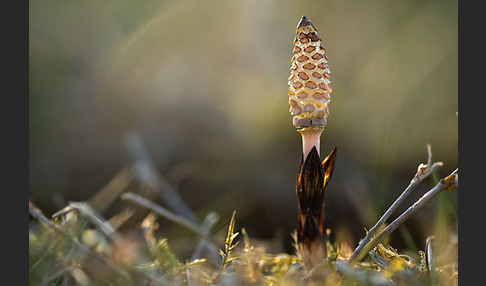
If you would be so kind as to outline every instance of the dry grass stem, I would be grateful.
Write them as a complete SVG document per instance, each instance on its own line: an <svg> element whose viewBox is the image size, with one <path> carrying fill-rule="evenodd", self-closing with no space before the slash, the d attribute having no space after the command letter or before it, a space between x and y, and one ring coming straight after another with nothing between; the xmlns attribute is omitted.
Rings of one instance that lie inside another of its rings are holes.
<svg viewBox="0 0 486 286"><path fill-rule="evenodd" d="M78 259L80 260L89 259L92 261L97 261L108 267L112 271L122 278L124 277L128 279L129 273L123 269L119 267L111 260L106 257L100 253L95 251L79 241L78 238L71 235L67 233L61 228L56 225L49 220L33 203L29 201L29 213L35 218L44 223L49 227L59 234L66 238L75 246L80 250L82 255Z"/></svg>
<svg viewBox="0 0 486 286"><path fill-rule="evenodd" d="M133 179L134 171L132 166L125 166L100 190L93 195L87 202L94 210L101 213L116 199L118 198L121 193L129 186Z"/></svg>
<svg viewBox="0 0 486 286"><path fill-rule="evenodd" d="M139 205L149 209L171 221L178 223L202 237L206 239L215 245L217 245L209 235L202 231L200 227L192 222L181 216L175 214L165 208L150 201L136 194L129 192L122 194L121 198L124 200L128 200L134 202Z"/></svg>
<svg viewBox="0 0 486 286"><path fill-rule="evenodd" d="M215 259L218 257L216 253L217 253L217 248L212 244L208 244L208 243L207 239L203 238L198 242L198 244L191 258L191 262L192 261L199 259L204 248L209 248L209 252ZM219 218L219 217L216 212L211 212L206 215L206 216L200 228L201 232L208 236L211 234L211 230L216 223L218 222Z"/></svg>
<svg viewBox="0 0 486 286"><path fill-rule="evenodd" d="M433 237L428 237L426 241L426 250L425 255L426 257L427 269L429 273L431 280L432 281L434 280L435 272L435 268L433 258L432 241L434 237L432 236Z"/></svg>
<svg viewBox="0 0 486 286"><path fill-rule="evenodd" d="M64 208L57 212L52 215L52 218L56 218L67 214L73 211L78 211L80 215L86 218L98 228L104 236L109 239L116 243L120 242L120 237L115 231L111 224L104 221L98 213L93 209L91 207L88 203L82 202L70 202L70 204Z"/></svg>
<svg viewBox="0 0 486 286"><path fill-rule="evenodd" d="M29 214L34 218L38 220L42 223L46 225L55 230L60 232L61 230L55 225L44 215L42 211L29 200Z"/></svg>
<svg viewBox="0 0 486 286"><path fill-rule="evenodd" d="M135 173L135 177L149 185L167 204L175 213L188 219L194 222L198 222L198 219L196 215L180 196L176 190L172 187L166 179L157 172L152 159L146 147L142 137L139 133L134 131L129 133L125 141L128 152L131 156L135 163L134 167Z"/></svg>

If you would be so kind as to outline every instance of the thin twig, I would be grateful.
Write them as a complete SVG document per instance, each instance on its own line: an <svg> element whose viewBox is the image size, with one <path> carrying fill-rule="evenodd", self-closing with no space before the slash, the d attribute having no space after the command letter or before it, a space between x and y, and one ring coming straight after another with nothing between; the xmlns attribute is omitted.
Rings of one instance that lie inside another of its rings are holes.
<svg viewBox="0 0 486 286"><path fill-rule="evenodd" d="M358 246L354 251L350 257L348 261L354 265L356 260L362 259L357 256L362 254L364 246L369 242L379 229L383 226L386 221L391 215L406 198L418 185L422 181L429 176L438 169L443 166L443 162L437 162L431 165L432 154L431 150L431 146L429 144L427 145L428 157L427 164L420 164L417 171L415 175L408 186L389 208L382 216L378 221L366 234L365 238L361 240Z"/></svg>
<svg viewBox="0 0 486 286"><path fill-rule="evenodd" d="M371 249L385 237L395 230L397 228L411 216L425 205L442 191L450 189L455 187L456 181L456 176L458 172L458 169L455 169L450 175L440 180L438 184L433 188L427 192L418 200L404 212L377 235L374 237L356 253L351 257L355 257L353 260L349 259L348 262L352 265L354 265L362 259L367 252Z"/></svg>
<svg viewBox="0 0 486 286"><path fill-rule="evenodd" d="M202 231L200 227L187 219L181 216L175 214L165 208L150 201L136 194L129 192L121 194L121 199L125 200L129 200L149 209L171 221L178 223L214 244L216 247L217 245L210 236Z"/></svg>

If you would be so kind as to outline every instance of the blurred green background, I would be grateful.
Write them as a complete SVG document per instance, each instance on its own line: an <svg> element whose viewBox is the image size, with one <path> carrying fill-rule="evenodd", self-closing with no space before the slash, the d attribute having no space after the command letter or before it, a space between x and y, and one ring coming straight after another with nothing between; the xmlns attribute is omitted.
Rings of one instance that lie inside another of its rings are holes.
<svg viewBox="0 0 486 286"><path fill-rule="evenodd" d="M353 245L408 184L419 164L427 161L426 143L431 144L434 160L446 163L439 176L448 175L458 165L458 32L457 1L444 0L418 1L254 1L250 0L148 1L29 1L29 197L49 215L70 201L84 201L98 192L125 166L132 164L134 160L127 148L134 133L142 139L156 170L173 186L201 220L208 211L217 211L223 224L237 209L237 227L245 227L251 237L273 242L274 251L291 251L290 233L296 228L295 176L300 162L301 140L291 123L288 103L287 84L296 25L304 14L315 24L326 48L331 70L331 93L330 116L320 144L323 156L338 146L336 168L326 193L327 226ZM433 204L414 216L394 237L397 245L423 247L426 236L433 234L436 211ZM117 199L101 214L108 218L127 206L127 202ZM434 184L430 178L406 201L410 203ZM453 206L457 208L457 191L446 194ZM159 197L152 197L154 202L165 205ZM132 184L129 190L137 193L137 186Z"/></svg>

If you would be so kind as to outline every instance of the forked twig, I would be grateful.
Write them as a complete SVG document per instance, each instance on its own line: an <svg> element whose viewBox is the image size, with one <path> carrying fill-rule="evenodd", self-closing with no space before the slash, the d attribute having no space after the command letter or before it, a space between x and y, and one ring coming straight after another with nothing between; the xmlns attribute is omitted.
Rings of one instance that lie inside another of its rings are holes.
<svg viewBox="0 0 486 286"><path fill-rule="evenodd" d="M360 242L358 246L354 251L350 257L348 261L354 265L357 260L359 260L363 257L359 257L363 252L364 247L373 237L391 215L406 198L418 185L421 182L430 175L444 165L442 162L437 162L432 165L432 155L431 148L430 144L427 144L428 157L427 164L420 164L417 171L415 175L407 187L402 193L396 200L382 216L374 226L369 230L364 238Z"/></svg>
<svg viewBox="0 0 486 286"><path fill-rule="evenodd" d="M360 248L355 250L352 255L348 260L348 264L354 265L362 259L367 252L371 249L385 237L395 230L397 228L411 216L429 202L443 190L450 190L456 186L458 170L457 167L450 175L440 180L438 184L433 188L427 192L418 200L404 212L377 235L373 237L370 237L369 242L365 244Z"/></svg>

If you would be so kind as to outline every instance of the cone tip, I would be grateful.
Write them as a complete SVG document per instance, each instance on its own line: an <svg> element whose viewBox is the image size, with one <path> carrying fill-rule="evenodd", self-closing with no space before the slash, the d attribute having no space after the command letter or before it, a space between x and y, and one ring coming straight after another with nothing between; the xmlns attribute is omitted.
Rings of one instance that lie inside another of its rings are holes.
<svg viewBox="0 0 486 286"><path fill-rule="evenodd" d="M314 29L318 30L317 29L311 21L304 15L301 19L298 25L297 24L297 28L304 26L306 26L311 25Z"/></svg>

